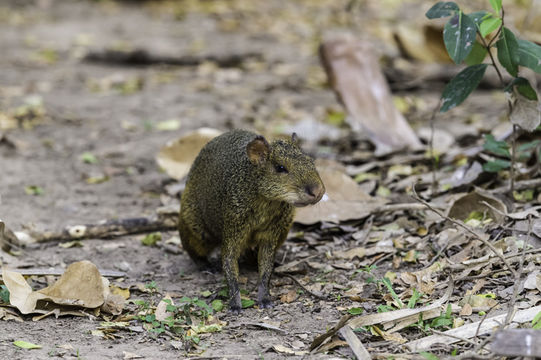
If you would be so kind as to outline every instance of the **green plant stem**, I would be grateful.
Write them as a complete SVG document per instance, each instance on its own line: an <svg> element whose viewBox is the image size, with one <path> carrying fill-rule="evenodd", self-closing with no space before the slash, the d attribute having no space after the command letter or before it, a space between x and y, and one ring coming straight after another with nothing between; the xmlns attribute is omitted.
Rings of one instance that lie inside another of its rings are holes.
<svg viewBox="0 0 541 360"><path fill-rule="evenodd" d="M501 33L504 26L504 10L502 6L501 13L501 18L502 22L496 34L490 41L488 44L484 38L478 30L478 33L483 45L487 50L493 66L496 71L502 87L505 87L505 83L501 72L497 64L491 51L492 43L498 38ZM514 185L515 170L516 156L516 136L517 130L515 125L513 125L512 132L512 145L511 158L510 173L509 196L513 197ZM508 108L508 112L507 116L509 120L513 109L513 105L509 98L507 102Z"/></svg>

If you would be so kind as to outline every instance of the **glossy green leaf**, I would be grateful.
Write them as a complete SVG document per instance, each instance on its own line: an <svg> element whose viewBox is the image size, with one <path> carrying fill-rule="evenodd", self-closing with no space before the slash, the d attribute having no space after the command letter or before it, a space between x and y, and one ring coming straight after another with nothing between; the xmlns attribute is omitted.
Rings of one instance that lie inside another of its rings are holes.
<svg viewBox="0 0 541 360"><path fill-rule="evenodd" d="M501 10L502 6L502 0L489 0L492 7L497 14L499 14Z"/></svg>
<svg viewBox="0 0 541 360"><path fill-rule="evenodd" d="M520 65L527 67L538 73L541 73L541 46L529 41L518 39L519 66Z"/></svg>
<svg viewBox="0 0 541 360"><path fill-rule="evenodd" d="M483 145L484 150L486 150L491 153L499 156L503 156L509 158L510 158L509 145L504 141L500 141L496 140L492 134L488 134L484 136L485 140L485 142Z"/></svg>
<svg viewBox="0 0 541 360"><path fill-rule="evenodd" d="M445 45L449 55L454 62L458 64L464 60L472 50L476 35L477 28L472 19L460 11L460 12L451 18L444 27L443 37Z"/></svg>
<svg viewBox="0 0 541 360"><path fill-rule="evenodd" d="M440 18L450 16L454 14L460 10L457 4L453 2L438 2L433 6L426 12L425 16L430 19Z"/></svg>
<svg viewBox="0 0 541 360"><path fill-rule="evenodd" d="M510 168L511 162L507 160L499 159L497 159L493 161L488 161L487 163L483 164L483 170L489 172L497 172Z"/></svg>
<svg viewBox="0 0 541 360"><path fill-rule="evenodd" d="M354 315L358 315L362 314L363 310L363 308L355 307L348 309L348 313Z"/></svg>
<svg viewBox="0 0 541 360"><path fill-rule="evenodd" d="M442 104L439 112L445 112L461 104L468 96L479 84L485 72L488 65L486 64L476 64L468 67L455 76L446 86L442 94Z"/></svg>
<svg viewBox="0 0 541 360"><path fill-rule="evenodd" d="M496 43L498 59L504 68L514 77L518 76L518 64L519 60L518 53L518 43L516 39L514 34L507 27L503 27L502 32L500 38Z"/></svg>
<svg viewBox="0 0 541 360"><path fill-rule="evenodd" d="M470 53L466 58L464 61L467 65L474 65L479 64L483 62L488 52L487 49L476 40Z"/></svg>
<svg viewBox="0 0 541 360"><path fill-rule="evenodd" d="M489 18L485 20L484 20L479 27L481 35L485 37L492 32L500 27L503 21L499 18Z"/></svg>
<svg viewBox="0 0 541 360"><path fill-rule="evenodd" d="M241 299L241 305L243 309L253 307L253 305L256 303L253 300L249 299Z"/></svg>
<svg viewBox="0 0 541 360"><path fill-rule="evenodd" d="M472 19L475 24L479 27L480 25L486 18L491 17L491 16L492 15L485 11L476 11L478 12L474 12L467 15L468 16Z"/></svg>
<svg viewBox="0 0 541 360"><path fill-rule="evenodd" d="M522 77L517 77L507 86L505 87L504 92L512 92L514 88L523 96L530 100L538 100L538 96L536 91L530 84L528 80Z"/></svg>

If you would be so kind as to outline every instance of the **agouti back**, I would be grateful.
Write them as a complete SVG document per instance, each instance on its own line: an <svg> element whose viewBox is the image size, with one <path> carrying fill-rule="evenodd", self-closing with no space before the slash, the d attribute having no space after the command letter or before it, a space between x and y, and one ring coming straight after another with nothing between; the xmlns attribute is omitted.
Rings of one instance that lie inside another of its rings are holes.
<svg viewBox="0 0 541 360"><path fill-rule="evenodd" d="M285 240L293 221L295 206L304 206L317 203L326 190L311 158L301 151L295 133L289 140L276 140L270 145L264 137L245 130L234 130L214 138L201 150L189 172L185 190L182 195L179 223L179 231L183 247L196 263L206 263L212 250L220 246L223 271L229 287L231 312L240 312L241 302L238 284L238 259L247 249L257 249L257 259L259 274L258 301L260 308L272 307L269 288L276 250Z"/></svg>

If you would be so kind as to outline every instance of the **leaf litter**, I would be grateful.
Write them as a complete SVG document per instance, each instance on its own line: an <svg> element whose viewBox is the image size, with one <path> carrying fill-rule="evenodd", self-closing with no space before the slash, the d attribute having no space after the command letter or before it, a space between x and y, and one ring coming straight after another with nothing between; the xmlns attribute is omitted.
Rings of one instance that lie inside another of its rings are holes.
<svg viewBox="0 0 541 360"><path fill-rule="evenodd" d="M511 324L529 328L540 311L539 265L539 183L519 183L518 191L531 190L530 200L518 201L500 191L509 175L504 168L497 174L482 168L489 158L505 160L505 155L480 150L469 152L471 144L480 149L481 134L490 132L499 109L486 116L473 106L464 112L458 107L452 116L474 131L464 139L443 122L436 124L447 130L434 178L452 180L433 189L432 159L421 152L373 154L374 146L384 149L379 139L389 133L380 130L372 139L353 133L341 139L311 139L316 145L314 153L330 155L346 165L348 171L334 165L319 168L329 186L328 200L313 208L315 215L299 213L295 227L275 260L279 263L273 283L273 296L281 301L276 310L265 312L255 308L246 309L243 316L260 320L258 327L281 335L259 348L266 354L304 355L310 350L362 358L363 346L372 356L427 350L442 355L452 352L458 342L462 349L475 349L498 326ZM224 299L219 278L200 272L174 275L186 286L175 293L159 289L165 272L159 265L162 248L144 248L149 264L137 264L148 273L135 275L130 270L128 278L137 276L138 285L124 283L122 299L110 305L118 316L100 312L99 317L115 320L95 328L97 336L118 342L128 341L119 330L128 329L133 333L152 333L156 342L166 339L175 352L224 357L220 345L229 344L223 337L247 334L226 313L219 310L210 317L210 301ZM92 269L94 289L82 295L95 295L98 300L70 293L65 297L63 286L71 291L78 288L78 280L59 282L53 293L33 291L28 282L43 283L39 275L24 278L5 271L1 291L15 294L7 303L1 296L0 319L5 322L28 320L11 302L32 313L42 308L32 308L35 300L44 296L59 307L43 309L43 315L96 314L92 309L103 307L106 287L101 276ZM172 149L174 143L158 155L158 163L172 179L178 180L185 176L193 159L208 137L193 145ZM210 1L207 7L189 1L189 7L213 14L224 29L247 28L251 30L269 27L249 2L238 1L256 22L239 22L231 12ZM18 117L15 105L4 111L3 129L25 128L30 131L52 117L47 100L32 104ZM194 86L209 91L241 83L247 69L255 69L262 64L251 63L241 70L225 71L218 66L205 66L212 76ZM285 13L269 31L276 36L283 36L288 20L305 27L302 32L287 32L287 41L298 45L302 52L315 46L300 42L299 36L310 29L302 15L294 11ZM160 115L145 137L161 136L162 145L182 123L181 133L188 121L177 114ZM136 97L150 86L141 76L126 76L118 89L107 83L102 91ZM517 167L522 170L522 181L535 180L539 169L528 170L540 155L533 150ZM527 104L513 119L531 130L537 122L533 106ZM84 247L58 248L62 253L101 256L107 249L100 247L101 253ZM283 84L268 84L268 89L300 86L291 81L296 72L283 73ZM317 107L306 106L302 111L286 108L285 118L292 121L304 111L317 113ZM245 281L244 301L253 297L254 276L251 272ZM255 125L265 117L272 105L264 104L255 111ZM159 187L160 197L156 202L172 202L178 193L163 191ZM253 113L243 113L241 105L221 110L252 119ZM497 100L489 96L476 99L488 110ZM12 264L22 263L21 259L1 252L3 261ZM435 214L415 197L414 190L418 190L419 198L440 212ZM6 234L4 230L2 248L15 254L14 247L5 245ZM48 184L37 184L36 188L47 189L41 196L50 196ZM414 149L419 141L408 132L409 143ZM66 302L69 306L85 304L81 309L65 311ZM175 16L186 17L186 10L176 8ZM138 358L138 354L126 351L124 358ZM513 320L505 320L515 307L516 312ZM302 319L307 310L312 323ZM364 167L370 176L355 170ZM186 336L178 336L180 329L186 330ZM109 186L114 178L98 186ZM122 235L108 233L94 237ZM427 118L427 113L411 115ZM428 139L424 133L418 133L419 138ZM514 289L524 279L524 287ZM167 2L168 11L176 5ZM164 119L174 119L169 123L160 123ZM456 140L450 144L448 133ZM421 22L418 29L428 29ZM436 99L426 96L430 104ZM349 99L345 107L353 108ZM161 129L163 135L152 135ZM181 269L190 269L186 262ZM431 51L428 46L419 51ZM152 160L153 154L143 159ZM123 253L131 262L130 254Z"/></svg>

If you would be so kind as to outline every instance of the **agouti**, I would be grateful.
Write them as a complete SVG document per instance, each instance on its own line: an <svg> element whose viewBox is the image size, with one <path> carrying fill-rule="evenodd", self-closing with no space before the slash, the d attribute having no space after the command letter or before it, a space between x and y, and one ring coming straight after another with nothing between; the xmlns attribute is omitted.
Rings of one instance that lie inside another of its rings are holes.
<svg viewBox="0 0 541 360"><path fill-rule="evenodd" d="M294 208L317 203L324 196L325 188L312 159L301 151L295 133L287 140L277 140L269 144L264 137L245 130L234 130L213 138L199 153L189 172L185 190L182 195L179 223L179 231L183 247L195 262L201 264L208 263L208 254L221 245L221 262L229 289L231 312L238 313L242 310L238 282L238 259L245 251L251 249L256 251L259 274L258 295L259 308L268 308L272 306L269 287L276 252L286 239L294 218Z"/></svg>

